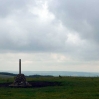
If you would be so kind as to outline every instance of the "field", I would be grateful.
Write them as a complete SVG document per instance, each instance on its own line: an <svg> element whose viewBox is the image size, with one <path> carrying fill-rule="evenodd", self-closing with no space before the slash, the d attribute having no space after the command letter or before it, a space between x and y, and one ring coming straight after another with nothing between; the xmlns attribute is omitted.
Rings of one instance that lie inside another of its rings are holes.
<svg viewBox="0 0 99 99"><path fill-rule="evenodd" d="M44 86L36 87L35 86L31 88L16 88L4 87L0 87L0 99L99 99L99 78L97 77L47 77L49 78L45 77L42 77L38 78L27 78L28 81L37 82L41 83L42 86L42 82L50 82L54 83L57 82L61 84L59 84L55 83L57 84L51 86L50 84L50 86L48 85ZM13 82L13 78L0 78L0 84L5 83Z"/></svg>

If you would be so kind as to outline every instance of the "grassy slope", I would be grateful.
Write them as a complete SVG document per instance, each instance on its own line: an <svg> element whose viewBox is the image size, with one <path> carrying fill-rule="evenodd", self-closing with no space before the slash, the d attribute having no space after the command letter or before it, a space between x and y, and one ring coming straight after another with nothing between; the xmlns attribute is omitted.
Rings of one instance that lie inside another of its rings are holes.
<svg viewBox="0 0 99 99"><path fill-rule="evenodd" d="M60 78L56 77L58 78L35 78L29 79L27 80L38 81L61 81L63 85L64 86L54 86L50 87L34 88L0 88L0 99L99 99L99 78L93 78L77 77L66 77ZM5 79L0 79L0 82L6 82L7 80ZM8 80L11 81L14 79L12 79Z"/></svg>

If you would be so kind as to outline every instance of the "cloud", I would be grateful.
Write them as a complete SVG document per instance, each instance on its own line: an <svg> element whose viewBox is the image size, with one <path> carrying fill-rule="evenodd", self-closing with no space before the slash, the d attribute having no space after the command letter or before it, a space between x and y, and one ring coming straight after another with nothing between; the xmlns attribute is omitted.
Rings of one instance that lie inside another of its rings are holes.
<svg viewBox="0 0 99 99"><path fill-rule="evenodd" d="M98 18L99 18L98 9L99 9L98 5L99 1L98 0L92 1L94 0L85 0L81 1L77 0L73 1L71 0L67 1L69 0L53 0L55 1L50 1L49 4L49 8L50 12L52 12L55 16L56 18L62 22L63 26L67 28L73 32L69 34L67 41L68 41L68 39L72 38L71 41L69 40L72 44L74 38L74 44L73 45L75 46L80 43L81 45L78 47L76 47L77 52L76 53L73 49L74 53L80 57L83 56L83 58L88 59L90 59L94 57L95 59L99 59L98 57L99 55L99 50L98 52L99 46L98 48L99 44L99 32L98 34L99 30L98 25L99 25ZM77 40L78 39L78 42L76 42ZM75 33L76 31L76 35ZM79 38L77 38L78 36ZM76 41L75 39L76 37ZM73 46L71 47L73 48ZM73 36L74 34L74 37Z"/></svg>
<svg viewBox="0 0 99 99"><path fill-rule="evenodd" d="M2 53L2 50L6 52L13 51L18 52L22 51L25 52L41 51L45 52L54 51L61 51L64 49L64 45L66 38L67 40L67 35L63 32L68 32L68 29L66 29L62 26L60 22L56 20L55 19L54 15L48 11L48 6L46 2L36 2L35 0L31 1L31 0L29 2L25 0L25 1L23 0L23 3L15 0L14 2L13 0L11 4L10 2L12 1L10 0L8 4L7 0L6 0L2 2L2 9L1 16L3 12L6 13L5 15L0 18L0 23L1 23L0 27L1 41L1 47L0 49ZM19 3L19 4L17 7L16 5ZM10 9L7 9L8 8Z"/></svg>
<svg viewBox="0 0 99 99"><path fill-rule="evenodd" d="M83 1L75 0L76 1L70 0L20 0L22 1L16 0L0 0L1 1L0 6L0 51L1 57L0 57L2 65L7 66L8 63L11 66L8 68L12 68L11 61L11 60L16 61L19 56L23 61L24 67L25 65L24 70L25 70L29 67L26 65L30 65L31 68L34 68L39 70L39 66L43 66L42 70L48 70L46 66L51 70L52 67L55 70L63 70L68 68L74 66L79 69L80 64L83 68L83 64L86 67L94 63L95 63L97 67L97 64L99 64L98 59L99 61L99 50L98 52L99 46L99 33L98 24L99 24L98 20L99 16L98 11L98 0L92 1L94 0L81 0ZM3 64L4 60L6 59L7 63ZM16 63L12 62L13 66ZM7 61L8 57L10 59L12 59ZM63 69L61 69L61 66L63 66ZM13 57L16 56L15 58Z"/></svg>
<svg viewBox="0 0 99 99"><path fill-rule="evenodd" d="M96 38L99 37L98 28L97 29L98 23L98 16L99 18L98 9L99 8L98 5L99 1L97 0L93 1L93 0L88 1L90 0L85 0L81 1L77 0L73 1L71 0L67 1L69 0L61 0L63 1L57 0L53 0L55 1L52 1L49 7L50 11L53 12L57 19L58 19L67 27L74 31L77 31L82 38L85 39L95 39L96 42Z"/></svg>
<svg viewBox="0 0 99 99"><path fill-rule="evenodd" d="M96 21L98 17L96 18L98 7L97 9L94 7L97 2L95 1L77 1L73 1L63 0L61 1L57 0L48 2L47 0L41 1L32 0L28 1L24 0L20 2L15 0L14 1L10 0L8 4L8 1L6 0L2 2L2 7L0 22L0 35L1 33L0 40L1 45L0 47L0 51L3 52L51 52L56 53L54 52L62 53L66 55L70 55L72 57L79 59L94 59L92 58L98 59L99 52L98 51L99 47L98 46L98 36L99 38L98 28L96 29L98 22ZM94 5L91 7L92 3Z"/></svg>

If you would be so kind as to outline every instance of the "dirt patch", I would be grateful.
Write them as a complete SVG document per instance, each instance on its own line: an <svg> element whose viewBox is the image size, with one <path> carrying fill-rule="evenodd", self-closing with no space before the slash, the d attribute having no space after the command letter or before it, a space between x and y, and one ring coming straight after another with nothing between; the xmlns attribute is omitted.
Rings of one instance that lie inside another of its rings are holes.
<svg viewBox="0 0 99 99"><path fill-rule="evenodd" d="M29 82L32 86L33 87L40 87L53 86L61 86L62 85L61 82L54 82L42 81L36 81L34 82Z"/></svg>
<svg viewBox="0 0 99 99"><path fill-rule="evenodd" d="M40 87L53 86L61 86L63 84L60 82L55 82L43 81L28 81L32 86L30 87ZM13 82L8 82L10 83L0 83L0 87L9 87L9 85Z"/></svg>

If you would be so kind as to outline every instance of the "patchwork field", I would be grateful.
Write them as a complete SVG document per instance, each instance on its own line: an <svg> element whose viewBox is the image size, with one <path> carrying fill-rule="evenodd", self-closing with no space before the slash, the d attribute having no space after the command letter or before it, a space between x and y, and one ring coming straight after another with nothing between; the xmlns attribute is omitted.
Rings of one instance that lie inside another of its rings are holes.
<svg viewBox="0 0 99 99"><path fill-rule="evenodd" d="M39 78L27 78L28 81L34 85L30 88L12 88L5 86L0 86L0 99L99 99L99 78L97 77L61 77L63 78L59 77L41 77ZM3 83L7 84L12 83L14 79L12 78L0 78L0 85L5 84ZM50 85L49 83L50 81Z"/></svg>

